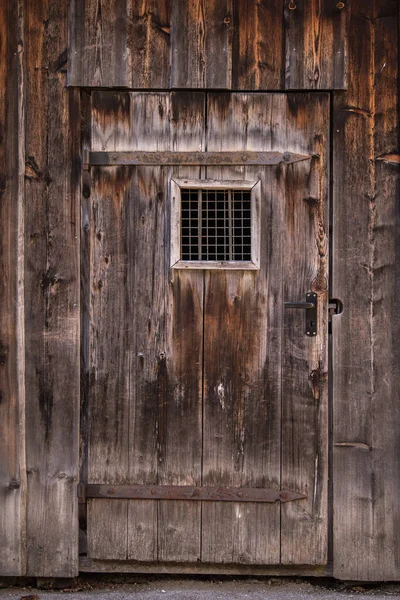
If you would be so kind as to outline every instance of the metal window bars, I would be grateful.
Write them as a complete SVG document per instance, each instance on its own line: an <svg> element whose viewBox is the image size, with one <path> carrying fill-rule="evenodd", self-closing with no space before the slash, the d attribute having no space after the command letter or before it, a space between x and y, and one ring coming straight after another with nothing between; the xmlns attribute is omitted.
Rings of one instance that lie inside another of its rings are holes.
<svg viewBox="0 0 400 600"><path fill-rule="evenodd" d="M182 189L181 196L181 260L188 261L251 261L251 190L221 189Z"/></svg>

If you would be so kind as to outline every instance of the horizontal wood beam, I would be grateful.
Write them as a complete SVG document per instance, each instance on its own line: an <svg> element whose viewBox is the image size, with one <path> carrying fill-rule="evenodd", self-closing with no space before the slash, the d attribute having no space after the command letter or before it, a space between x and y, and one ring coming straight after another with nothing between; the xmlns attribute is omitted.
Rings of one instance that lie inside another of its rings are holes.
<svg viewBox="0 0 400 600"><path fill-rule="evenodd" d="M130 560L107 560L95 559L85 556L80 556L79 565L80 572L93 573L108 573L121 574L125 573L146 574L209 575L240 575L290 577L296 576L307 577L326 577L332 575L330 566L326 565L269 565L213 563L200 563L142 562Z"/></svg>
<svg viewBox="0 0 400 600"><path fill-rule="evenodd" d="M277 501L286 502L307 498L306 495L293 491L256 488L223 487L175 486L159 485L155 486L133 485L79 484L78 491L80 500L84 501L88 498L144 499L163 500L186 500L209 501L238 502L255 502L272 503Z"/></svg>
<svg viewBox="0 0 400 600"><path fill-rule="evenodd" d="M126 165L147 166L180 165L219 165L223 166L238 165L276 165L282 162L288 164L311 159L311 155L303 155L290 152L252 152L248 151L232 152L174 152L170 151L158 152L136 151L102 152L103 151L91 151L85 154L84 167L90 166L103 166Z"/></svg>

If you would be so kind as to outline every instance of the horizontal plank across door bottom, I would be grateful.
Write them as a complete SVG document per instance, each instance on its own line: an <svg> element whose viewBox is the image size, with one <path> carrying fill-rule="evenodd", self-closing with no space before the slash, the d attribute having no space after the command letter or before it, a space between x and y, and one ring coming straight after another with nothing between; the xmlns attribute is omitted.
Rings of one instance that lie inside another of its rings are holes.
<svg viewBox="0 0 400 600"><path fill-rule="evenodd" d="M80 501L84 502L88 498L128 499L173 500L240 502L273 503L279 501L283 503L307 498L305 494L289 490L280 490L261 488L247 488L218 486L214 487L153 485L154 486L140 485L79 484L78 493Z"/></svg>
<svg viewBox="0 0 400 600"><path fill-rule="evenodd" d="M331 567L327 565L317 566L299 565L287 565L283 566L271 565L221 564L209 564L201 563L197 564L175 563L141 563L133 561L95 560L89 558L81 555L79 563L79 572L150 574L208 575L240 575L263 576L274 576L289 577L293 576L312 577L328 577L332 575Z"/></svg>

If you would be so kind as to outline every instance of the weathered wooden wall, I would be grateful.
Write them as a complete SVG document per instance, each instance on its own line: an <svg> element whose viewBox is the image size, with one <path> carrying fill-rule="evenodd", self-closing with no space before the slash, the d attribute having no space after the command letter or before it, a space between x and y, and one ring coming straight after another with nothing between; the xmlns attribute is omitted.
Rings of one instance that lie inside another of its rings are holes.
<svg viewBox="0 0 400 600"><path fill-rule="evenodd" d="M2 573L42 576L71 576L77 573L76 485L78 477L79 337L79 248L80 122L79 91L66 89L66 62L68 2L2 1L0 9L1 45L1 134L0 157L1 181L1 266L2 278L1 299L0 419L2 431L0 470L1 474L0 561Z"/></svg>
<svg viewBox="0 0 400 600"><path fill-rule="evenodd" d="M349 10L335 0L296 0L293 11L289 8L290 2L285 0L71 0L69 63L68 84L75 86L146 88L195 88L253 90L314 89L345 89L347 81L347 60L346 33Z"/></svg>
<svg viewBox="0 0 400 600"><path fill-rule="evenodd" d="M24 7L25 117L25 354L26 417L27 518L27 574L39 576L71 576L77 573L77 512L76 489L78 475L79 340L80 305L79 254L80 118L79 91L66 89L66 62L68 2L64 0L55 2L26 0Z"/></svg>
<svg viewBox="0 0 400 600"><path fill-rule="evenodd" d="M400 325L400 184L398 68L398 3L394 0L353 0L349 42L349 89L334 96L333 201L333 294L342 299L345 307L342 315L334 318L333 365L334 388L333 409L333 477L334 575L340 578L366 580L400 578L400 347L399 343Z"/></svg>
<svg viewBox="0 0 400 600"><path fill-rule="evenodd" d="M18 3L13 0L8 0L0 3L0 213L0 360L0 573L18 575L23 573L24 495L25 491L23 417L23 355L21 348L23 337L23 306L22 271L23 249L21 242L23 222L22 207L21 154L18 139L22 132L21 97L20 93L22 82L21 48L19 41L21 23L19 17Z"/></svg>
<svg viewBox="0 0 400 600"><path fill-rule="evenodd" d="M125 0L21 0L0 2L0 135L0 266L2 274L0 332L0 571L5 575L72 576L78 572L76 481L78 477L79 338L79 263L80 91L66 89L67 26L70 8L69 84L73 86L131 87L136 88L202 87L256 90L309 89L344 89L333 94L333 294L344 300L345 312L334 320L333 479L333 575L346 579L400 579L400 432L399 380L400 277L399 196L398 5L397 0L352 0L338 13L335 0L295 0L296 10L289 11L287 0L243 2L236 0L213 1ZM349 19L348 40L343 33Z"/></svg>

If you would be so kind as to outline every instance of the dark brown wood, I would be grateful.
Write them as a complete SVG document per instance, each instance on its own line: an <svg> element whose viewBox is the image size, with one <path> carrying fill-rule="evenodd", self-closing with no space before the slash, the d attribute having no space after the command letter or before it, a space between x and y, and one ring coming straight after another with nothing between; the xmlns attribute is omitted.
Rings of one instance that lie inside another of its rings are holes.
<svg viewBox="0 0 400 600"><path fill-rule="evenodd" d="M241 90L278 90L283 88L284 60L283 51L283 9L284 3L280 0L233 0L233 20L234 28L232 48L232 89Z"/></svg>
<svg viewBox="0 0 400 600"><path fill-rule="evenodd" d="M349 0L342 3L335 0L296 0L291 2L285 0L285 51L286 55L285 80L285 89L345 89L347 85L347 25L349 13Z"/></svg>
<svg viewBox="0 0 400 600"><path fill-rule="evenodd" d="M400 418L398 406L399 385L398 368L399 361L398 330L399 295L398 291L399 271L398 213L399 167L395 162L379 159L398 153L398 2L387 0L367 1L353 0L349 42L349 91L334 98L334 172L341 176L334 178L334 266L333 293L344 302L344 314L333 318L333 352L334 398L333 429L334 575L339 578L356 580L394 580L400 578L400 550L398 533L400 484L398 467Z"/></svg>
<svg viewBox="0 0 400 600"><path fill-rule="evenodd" d="M88 152L87 161L88 165L98 166L119 165L141 165L145 166L168 165L202 165L206 166L217 165L225 166L234 165L275 165L283 162L287 164L305 160L310 160L311 156L292 153L287 151L283 152L251 152L247 151L237 152L176 152L172 151L156 152L133 151L117 152L92 152Z"/></svg>
<svg viewBox="0 0 400 600"><path fill-rule="evenodd" d="M68 84L72 86L100 87L169 88L170 55L170 0L71 0L69 21L68 76Z"/></svg>
<svg viewBox="0 0 400 600"><path fill-rule="evenodd" d="M69 8L69 32L68 59L68 84L76 86L128 86L128 71L127 42L128 38L127 23L128 19L127 8L128 0L71 0Z"/></svg>
<svg viewBox="0 0 400 600"><path fill-rule="evenodd" d="M12 0L0 3L0 137L0 271L1 275L0 298L0 469L0 575L23 575L25 571L24 502L26 487L26 477L24 461L24 409L23 286L23 162L24 142L23 119L22 51L23 39L18 4Z"/></svg>
<svg viewBox="0 0 400 600"><path fill-rule="evenodd" d="M296 94L287 97L286 128L287 139L297 152L306 152L314 155L313 161L288 166L286 170L285 187L285 224L282 242L284 249L282 273L284 301L297 302L305 299L305 294L312 291L318 294L318 332L316 338L306 337L304 329L304 310L284 310L284 323L282 359L282 460L281 487L307 493L307 500L296 506L287 504L281 508L281 563L286 564L326 564L328 557L328 366L327 339L329 198L328 193L329 171L329 94Z"/></svg>
<svg viewBox="0 0 400 600"><path fill-rule="evenodd" d="M25 190L25 284L26 394L27 542L27 574L32 576L71 577L78 573L78 546L76 482L78 478L78 456L80 311L79 288L80 109L79 91L66 91L65 73L60 66L60 56L64 55L67 44L67 26L68 2L33 2L26 0L24 7L25 41L24 48L25 65L26 167Z"/></svg>
<svg viewBox="0 0 400 600"><path fill-rule="evenodd" d="M88 409L90 378L90 350L89 346L91 282L90 263L90 223L91 207L90 203L91 187L91 177L89 171L82 162L81 183L80 258L80 267L81 279L80 286L81 294L80 298L81 308L81 343L80 354L81 358L80 379L80 438L79 467L80 481L88 481L88 453L89 431L89 420ZM91 146L91 119L92 107L90 94L81 90L81 116L82 134L81 145L83 158ZM87 504L82 502L79 506L79 554L87 552Z"/></svg>
<svg viewBox="0 0 400 600"><path fill-rule="evenodd" d="M82 494L87 498L113 498L136 499L212 501L237 502L286 502L305 498L306 496L293 491L285 490L280 491L263 488L249 488L215 487L177 486L160 485L158 486L126 486L122 485L114 486L108 486L104 484L88 484L83 486Z"/></svg>
<svg viewBox="0 0 400 600"><path fill-rule="evenodd" d="M232 61L232 41L233 29L232 0L173 0L172 5L171 30L171 88L218 88L227 89L231 88Z"/></svg>
<svg viewBox="0 0 400 600"><path fill-rule="evenodd" d="M128 67L128 85L133 88L168 88L170 83L170 68L171 4L172 0L128 0L127 35L126 47Z"/></svg>

